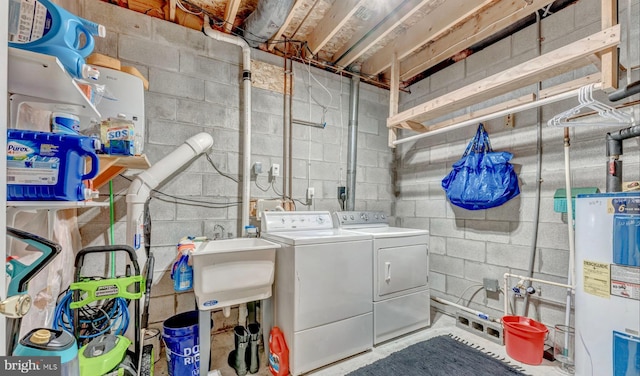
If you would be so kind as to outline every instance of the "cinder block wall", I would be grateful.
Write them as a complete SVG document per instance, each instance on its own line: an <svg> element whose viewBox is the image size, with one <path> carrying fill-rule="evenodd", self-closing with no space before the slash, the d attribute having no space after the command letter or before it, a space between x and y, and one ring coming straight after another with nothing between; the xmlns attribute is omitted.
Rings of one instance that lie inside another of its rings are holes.
<svg viewBox="0 0 640 376"><path fill-rule="evenodd" d="M513 162L519 175L521 195L498 208L479 211L469 211L453 206L446 200L441 181L461 155L477 128L473 126L400 145L396 153L396 195L395 215L398 225L430 229L430 281L433 295L476 309L497 317L502 317L504 293L486 295L482 288L483 277L501 280L505 271L526 276L533 242L537 155L536 150L537 110L530 110L516 114L514 129L505 127L503 118L485 122L494 150L505 150L514 154ZM565 186L563 139L563 129L547 127L547 120L579 103L574 99L543 107L541 112L542 132L542 180L539 225L537 235L534 277L566 284L569 258L568 230L565 217L553 211L553 196L556 190ZM537 56L537 27L533 25L488 47L410 87L410 93L401 93L400 110L404 110L526 61ZM542 21L542 54L600 31L600 2L596 0L581 0ZM619 128L571 128L571 174L574 187L596 187L605 192L605 133ZM533 284L540 294L531 299L530 315L549 325L564 323L565 289ZM620 21L623 25L620 62L627 67L638 66L640 60L638 50L638 24L634 21L631 32L631 51L627 56L626 39L626 2L620 2ZM634 139L624 143L624 181L640 180L640 140ZM529 93L535 93L536 84L521 90L457 112L455 116ZM544 89L597 71L594 65L543 82ZM639 1L633 1L632 20L639 18ZM518 314L522 314L522 301L518 301ZM454 307L442 307L454 313ZM399 137L412 135L409 131ZM637 69L633 77L638 78Z"/></svg>
<svg viewBox="0 0 640 376"><path fill-rule="evenodd" d="M150 82L149 91L145 92L146 135L144 152L153 164L182 144L189 137L203 131L213 135L214 145L208 154L219 169L232 177L242 179L241 82L241 48L208 38L203 33L99 1L92 0L76 2L77 14L106 26L108 38L96 41L96 52L120 59L124 65L134 65ZM156 260L149 321L159 323L174 314L194 309L193 293L175 294L169 272L176 254L176 244L185 235L235 237L239 234L242 186L218 173L202 155L157 189L167 195L155 194L150 206L152 218L152 247ZM293 198L304 201L307 186L315 188L315 203L309 207L296 200L296 210L338 210L337 185L346 185L347 141L350 79L313 68L295 62L293 113L295 119L320 123L322 118L322 105L327 108L324 129L293 124ZM392 176L393 152L386 147L387 137L388 91L364 83L360 86L357 190L357 208L391 212L393 199ZM262 89L252 88L252 162L261 162L266 173L273 162L283 166L283 121L284 98L282 94ZM84 245L107 244L109 237L109 213L107 209L81 210L78 219ZM119 177L114 180L115 208L115 244L125 244L125 194L129 184L127 178ZM251 197L268 198L280 196L267 183L267 174L262 173L257 182L266 192L259 189L252 177ZM283 67L283 59L252 49L252 59ZM278 192L282 192L282 176L274 184ZM103 196L110 194L106 186L101 192ZM234 324L230 321L221 324L228 327Z"/></svg>

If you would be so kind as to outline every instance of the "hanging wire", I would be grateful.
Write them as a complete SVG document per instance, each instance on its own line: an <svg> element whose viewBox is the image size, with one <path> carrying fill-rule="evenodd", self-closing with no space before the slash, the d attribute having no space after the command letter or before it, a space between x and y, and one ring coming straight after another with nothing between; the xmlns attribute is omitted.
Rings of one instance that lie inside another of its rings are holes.
<svg viewBox="0 0 640 376"><path fill-rule="evenodd" d="M238 179L227 174L223 172L218 168L210 157L208 153L205 153L204 155L213 168L221 175L237 183L239 182L239 179Z"/></svg>
<svg viewBox="0 0 640 376"><path fill-rule="evenodd" d="M203 14L203 11L201 7L199 12L190 11L183 5L181 0L177 0L176 3L177 6L182 10L187 13L194 15L199 15ZM189 3L188 3L190 6L194 7L196 7ZM198 6L197 8L199 8Z"/></svg>

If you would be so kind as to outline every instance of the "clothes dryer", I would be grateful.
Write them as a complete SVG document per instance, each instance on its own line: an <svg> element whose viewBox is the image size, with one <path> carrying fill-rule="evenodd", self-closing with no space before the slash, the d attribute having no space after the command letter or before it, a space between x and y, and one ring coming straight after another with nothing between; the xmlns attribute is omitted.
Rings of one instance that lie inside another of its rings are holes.
<svg viewBox="0 0 640 376"><path fill-rule="evenodd" d="M392 227L388 223L388 216L382 212L364 212L347 211L334 213L334 224L340 228L373 236L372 248L373 258L373 305L374 327L374 345L430 325L430 295L428 281L429 270L428 257L428 244L429 234L426 230Z"/></svg>

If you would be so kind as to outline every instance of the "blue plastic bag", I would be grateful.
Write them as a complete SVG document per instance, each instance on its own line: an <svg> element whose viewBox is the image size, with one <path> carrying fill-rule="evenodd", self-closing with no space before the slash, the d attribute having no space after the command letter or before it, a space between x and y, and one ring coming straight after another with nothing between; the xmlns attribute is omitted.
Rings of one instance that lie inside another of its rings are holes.
<svg viewBox="0 0 640 376"><path fill-rule="evenodd" d="M517 176L512 166L509 162L513 156L510 152L493 152L488 136L482 124L479 124L475 137L470 141L461 159L454 163L451 172L441 181L447 197L452 204L470 210L480 210L499 206L520 193Z"/></svg>

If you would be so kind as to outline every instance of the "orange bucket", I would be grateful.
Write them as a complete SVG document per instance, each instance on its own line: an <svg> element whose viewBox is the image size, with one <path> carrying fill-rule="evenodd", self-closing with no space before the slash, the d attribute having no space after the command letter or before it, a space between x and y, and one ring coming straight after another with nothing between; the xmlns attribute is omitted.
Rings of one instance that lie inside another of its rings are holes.
<svg viewBox="0 0 640 376"><path fill-rule="evenodd" d="M537 365L542 362L544 347L544 341L548 331L547 327L543 324L527 317L517 316L504 316L502 319L504 330L504 339L507 354L513 359L520 362L531 365Z"/></svg>

